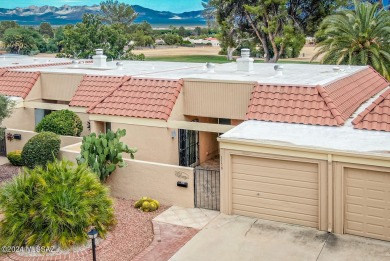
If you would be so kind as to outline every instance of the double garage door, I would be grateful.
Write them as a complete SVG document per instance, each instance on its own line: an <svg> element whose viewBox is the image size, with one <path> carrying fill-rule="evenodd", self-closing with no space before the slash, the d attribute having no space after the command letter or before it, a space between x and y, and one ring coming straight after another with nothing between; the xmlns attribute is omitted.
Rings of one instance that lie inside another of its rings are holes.
<svg viewBox="0 0 390 261"><path fill-rule="evenodd" d="M345 187L344 192L344 233L351 234L373 238L390 241L390 173L367 170L348 168L344 168L344 183Z"/></svg>
<svg viewBox="0 0 390 261"><path fill-rule="evenodd" d="M231 155L231 162L232 191L231 200L232 213L235 214L282 222L296 224L315 228L319 228L320 201L321 203L319 189L320 185L319 164L300 161L273 159L249 156ZM342 219L334 221L342 224L344 233L390 241L390 172L378 171L348 167L344 167L342 184L336 187L342 187L341 198L337 197L342 206ZM342 173L338 172L334 176L342 175Z"/></svg>
<svg viewBox="0 0 390 261"><path fill-rule="evenodd" d="M234 214L302 225L311 227L318 228L319 212L319 175L318 164L255 157L232 155L232 210Z"/></svg>

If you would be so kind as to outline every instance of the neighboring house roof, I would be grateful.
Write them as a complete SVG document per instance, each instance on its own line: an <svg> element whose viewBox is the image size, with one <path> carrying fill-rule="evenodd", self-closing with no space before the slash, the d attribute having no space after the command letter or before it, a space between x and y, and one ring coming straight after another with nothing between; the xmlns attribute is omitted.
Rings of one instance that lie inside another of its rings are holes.
<svg viewBox="0 0 390 261"><path fill-rule="evenodd" d="M135 78L131 78L129 81L125 82L122 86L93 108L92 108L87 112L94 114L113 115L120 116L168 120L177 98L182 88L183 84L183 80L170 80Z"/></svg>
<svg viewBox="0 0 390 261"><path fill-rule="evenodd" d="M101 101L117 89L125 82L129 80L130 76L103 76L85 75L79 85L69 105L71 106L86 107L90 107Z"/></svg>
<svg viewBox="0 0 390 261"><path fill-rule="evenodd" d="M343 125L348 118L354 113L361 104L388 86L390 84L371 67L334 82L325 86L300 86L266 85L258 84L254 88L246 116L247 120L257 120L278 122L295 123L328 126L338 126Z"/></svg>
<svg viewBox="0 0 390 261"><path fill-rule="evenodd" d="M0 94L10 96L16 96L24 98L28 97L27 96L38 79L40 75L40 72L32 72L10 71L0 71Z"/></svg>
<svg viewBox="0 0 390 261"><path fill-rule="evenodd" d="M361 113L355 118L353 122L354 128L359 129L376 130L381 131L385 131L390 132L390 90L388 90L382 94L369 106Z"/></svg>

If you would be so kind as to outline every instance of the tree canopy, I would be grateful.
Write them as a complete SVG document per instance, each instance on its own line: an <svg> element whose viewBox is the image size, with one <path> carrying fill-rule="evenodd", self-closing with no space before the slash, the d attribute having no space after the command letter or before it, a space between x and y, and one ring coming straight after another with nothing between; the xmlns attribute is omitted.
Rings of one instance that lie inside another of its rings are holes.
<svg viewBox="0 0 390 261"><path fill-rule="evenodd" d="M91 14L85 14L82 21L74 26L66 26L64 30L64 39L61 43L63 47L61 54L61 56L78 58L88 58L95 54L95 49L102 48L104 52L109 58L118 59L129 54L130 50L125 48L129 42L129 38L125 31L124 25L118 24L108 25L103 23L102 19L99 16Z"/></svg>
<svg viewBox="0 0 390 261"><path fill-rule="evenodd" d="M321 63L329 64L370 65L388 79L390 79L390 13L384 9L380 9L378 3L374 4L354 0L355 5L353 10L342 10L337 14L327 17L323 22L318 35L321 40L318 44L319 49L314 59L322 55Z"/></svg>
<svg viewBox="0 0 390 261"><path fill-rule="evenodd" d="M102 16L103 21L109 24L116 24L116 23L125 25L126 26L130 26L136 18L137 14L131 6L131 5L124 3L120 3L116 0L107 0L101 2L100 5Z"/></svg>
<svg viewBox="0 0 390 261"><path fill-rule="evenodd" d="M331 13L344 3L344 0L270 0L266 1L244 0L230 1L220 0L210 0L205 6L205 12L209 18L215 19L222 28L222 44L228 45L232 48L237 48L237 43L244 38L253 38L255 42L261 45L266 62L276 62L280 57L299 54L300 49L303 47L305 34L314 34L320 22L326 16Z"/></svg>

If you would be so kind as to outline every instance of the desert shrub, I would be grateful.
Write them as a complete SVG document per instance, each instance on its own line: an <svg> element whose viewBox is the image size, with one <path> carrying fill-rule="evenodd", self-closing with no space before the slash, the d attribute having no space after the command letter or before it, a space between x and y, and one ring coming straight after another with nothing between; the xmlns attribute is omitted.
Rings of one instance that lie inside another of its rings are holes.
<svg viewBox="0 0 390 261"><path fill-rule="evenodd" d="M59 152L61 140L60 140L59 136L54 133L50 132L42 132L33 137L27 142L23 148L22 155L22 160L24 165L30 168L34 168L36 166L45 166L49 161L53 161L57 156Z"/></svg>
<svg viewBox="0 0 390 261"><path fill-rule="evenodd" d="M139 209L145 212L152 212L156 210L160 207L160 203L156 200L152 199L148 197L143 197L135 203L134 207Z"/></svg>
<svg viewBox="0 0 390 261"><path fill-rule="evenodd" d="M18 150L14 151L7 154L7 157L10 163L15 166L23 166L23 162L21 154L22 154L22 151Z"/></svg>
<svg viewBox="0 0 390 261"><path fill-rule="evenodd" d="M22 173L0 188L0 211L4 214L4 218L0 223L0 246L40 246L44 247L59 246L64 249L74 245L85 244L88 239L87 233L89 228L95 226L100 236L104 237L110 227L114 222L113 202L106 187L100 183L96 175L89 170L86 165L75 166L70 161L55 161L48 164L46 168L38 167L32 170L25 168Z"/></svg>
<svg viewBox="0 0 390 261"><path fill-rule="evenodd" d="M77 159L78 163L81 164L86 163L97 175L102 182L115 170L117 166L122 167L126 166L126 164L123 160L122 155L124 153L129 153L132 159L134 157L134 153L138 150L135 148L131 148L119 140L126 135L126 130L121 130L119 129L115 132L110 130L105 134L99 134L98 137L95 133L91 133L90 135L83 137L80 154Z"/></svg>
<svg viewBox="0 0 390 261"><path fill-rule="evenodd" d="M59 135L74 136L80 136L83 130L82 122L78 115L71 111L67 110L56 111L51 113L43 118L41 122L36 126L36 132L40 132L47 131L55 133Z"/></svg>

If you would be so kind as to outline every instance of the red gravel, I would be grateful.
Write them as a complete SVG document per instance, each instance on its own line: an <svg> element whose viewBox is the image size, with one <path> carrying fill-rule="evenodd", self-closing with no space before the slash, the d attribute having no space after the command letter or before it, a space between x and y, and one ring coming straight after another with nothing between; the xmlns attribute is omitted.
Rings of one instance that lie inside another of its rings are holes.
<svg viewBox="0 0 390 261"><path fill-rule="evenodd" d="M139 253L149 246L153 240L153 234L152 219L168 208L167 206L161 206L156 212L143 212L133 207L135 200L115 199L115 212L117 223L115 227L110 233L109 243L102 249L98 250L97 255L97 261L127 261L131 260ZM80 256L75 259L70 259L76 261L88 261L92 260L92 256L90 252L86 255ZM16 259L11 259L6 256L0 256L0 260L14 260ZM31 261L34 260L34 256L23 260ZM57 260L65 260L61 258L56 259Z"/></svg>
<svg viewBox="0 0 390 261"><path fill-rule="evenodd" d="M105 248L100 255L100 260L108 261L131 260L139 253L150 245L153 240L153 232L152 219L167 209L167 207L161 206L156 212L143 212L133 207L135 201L120 199L116 199L115 212L117 221L117 225L112 232L113 238L110 245ZM90 261L90 258L84 259Z"/></svg>
<svg viewBox="0 0 390 261"><path fill-rule="evenodd" d="M17 175L21 169L21 167L15 166L12 165L12 164L6 163L8 164L0 165L0 183L10 180L13 176Z"/></svg>

